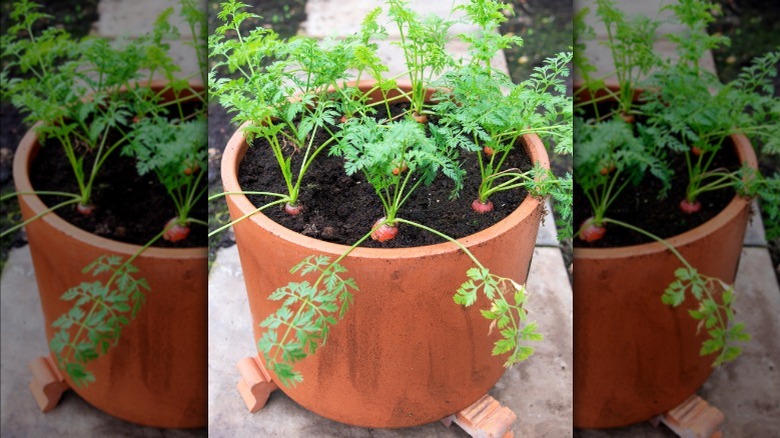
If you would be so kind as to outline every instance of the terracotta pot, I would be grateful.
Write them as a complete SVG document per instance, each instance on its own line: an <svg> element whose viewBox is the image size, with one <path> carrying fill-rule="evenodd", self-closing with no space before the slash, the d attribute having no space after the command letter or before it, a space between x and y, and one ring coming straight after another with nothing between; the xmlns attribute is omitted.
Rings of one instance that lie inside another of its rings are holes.
<svg viewBox="0 0 780 438"><path fill-rule="evenodd" d="M357 248L343 263L360 289L350 310L331 332L325 346L295 366L303 373L304 383L281 389L296 402L319 415L344 423L366 427L400 428L437 421L470 405L487 392L503 374L503 357L492 357L491 352L496 333L489 337L489 324L478 311L488 306L484 300L467 309L453 303L453 293L466 278L464 273L473 264L451 242L429 246L401 249ZM266 298L272 291L300 278L289 273L289 269L310 255L324 254L335 258L346 250L346 246L321 241L293 232L272 221L262 214L257 214L234 227L249 300L255 339L259 339L264 331L258 324L279 307ZM538 200L528 197L514 212L494 226L460 240L493 272L524 284L530 263L543 206ZM222 177L225 191L238 191L237 170L248 146L239 130L229 141L222 160ZM255 209L244 195L229 195L227 201L233 220ZM525 136L531 159L549 167L545 149L537 136Z"/></svg>
<svg viewBox="0 0 780 438"><path fill-rule="evenodd" d="M688 310L694 307L690 298L677 309L662 303L664 289L674 280L674 271L682 265L662 244L656 242L625 247L602 249L574 248L574 255L574 379L574 426L580 428L599 428L618 427L646 420L677 406L695 392L707 379L713 370L714 355L700 356L699 351L706 334L697 335L697 322L689 316ZM699 272L733 283L735 277L750 210L748 200L735 196L723 211L700 227L667 239ZM736 134L733 138L740 161L756 168L757 164L753 148L744 136Z"/></svg>
<svg viewBox="0 0 780 438"><path fill-rule="evenodd" d="M94 373L96 380L85 388L77 388L65 373L65 379L74 391L90 404L107 413L131 422L149 426L171 428L203 427L207 424L207 254L206 248L178 249L149 248L133 262L152 289L146 293L146 302L134 320L124 328L119 341L106 355L88 364L88 369ZM51 212L26 226L45 322L47 340L51 340L56 331L50 324L70 309L72 303L59 299L66 290L85 281L94 281L94 277L82 275L82 269L102 255L119 255L126 260L142 247L100 237L73 226ZM32 162L41 150L35 133L32 128L21 141L14 162L14 179L18 192L33 191L28 173ZM25 220L48 208L36 195L21 195L18 200Z"/></svg>

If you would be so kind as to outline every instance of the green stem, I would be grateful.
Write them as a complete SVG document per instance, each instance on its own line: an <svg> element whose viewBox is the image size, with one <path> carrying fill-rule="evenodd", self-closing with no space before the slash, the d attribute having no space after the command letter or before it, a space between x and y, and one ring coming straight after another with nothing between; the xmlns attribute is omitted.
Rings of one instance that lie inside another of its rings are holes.
<svg viewBox="0 0 780 438"><path fill-rule="evenodd" d="M290 198L285 198L275 201L271 202L260 207L250 212L245 214L239 218L231 222L208 233L208 237L211 237L216 234L232 226L265 209L275 205L279 205L288 202Z"/></svg>
<svg viewBox="0 0 780 438"><path fill-rule="evenodd" d="M76 198L58 204L39 213L29 219L22 222L0 233L0 237L3 237L17 230L47 214L69 204L74 204L80 201L80 197L74 197Z"/></svg>

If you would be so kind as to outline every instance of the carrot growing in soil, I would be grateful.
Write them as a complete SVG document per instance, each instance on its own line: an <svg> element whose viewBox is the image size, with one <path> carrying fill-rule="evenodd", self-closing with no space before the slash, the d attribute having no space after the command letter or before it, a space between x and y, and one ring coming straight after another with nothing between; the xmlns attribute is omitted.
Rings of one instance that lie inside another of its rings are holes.
<svg viewBox="0 0 780 438"><path fill-rule="evenodd" d="M52 27L37 35L33 30L38 21L49 16L38 10L41 6L28 2L16 2L13 7L12 18L15 22L3 37L2 63L4 68L0 84L0 94L3 100L10 100L25 116L25 123L34 126L42 141L49 145L62 148L71 167L73 177L78 186L77 201L72 203L80 214L90 217L99 206L94 205L92 196L96 181L106 160L127 142L129 134L133 129L133 109L154 106L158 98L146 88L131 85L142 80L142 69L163 70L168 66L164 55L152 58L140 57L138 53L160 52L159 39L168 36L168 25L164 18L156 22L154 32L140 37L122 45L113 45L104 39L75 40L63 29ZM10 76L10 72L17 68L27 73L24 79Z"/></svg>
<svg viewBox="0 0 780 438"><path fill-rule="evenodd" d="M439 172L453 180L455 184L453 195L461 188L463 171L455 160L456 152L451 145L434 141L435 136L426 136L426 128L434 130L438 129L409 119L402 119L391 122L378 122L373 117L352 118L344 126L343 136L337 145L331 149L331 154L345 158L345 169L348 176L361 171L373 187L383 205L385 216L376 222L371 236L374 240L386 241L394 238L398 232L395 221L398 211L413 192L420 186L430 184ZM397 163L402 163L406 170L401 173Z"/></svg>
<svg viewBox="0 0 780 438"><path fill-rule="evenodd" d="M153 172L164 186L176 209L176 216L170 219L164 226L163 239L172 242L184 240L189 236L192 222L207 225L204 221L191 217L190 212L198 202L203 202L207 189L204 178L205 173L199 169L206 169L207 151L207 124L205 115L206 105L202 103L200 112L192 115L180 113L176 115L178 120L187 120L174 125L168 121L165 110L155 111L138 123L129 143L123 150L123 154L130 155L136 158L136 166L139 174L144 175Z"/></svg>
<svg viewBox="0 0 780 438"><path fill-rule="evenodd" d="M737 134L749 136L754 145L760 144L764 154L773 155L780 153L777 143L780 132L780 111L777 104L777 97L772 93L780 59L780 50L775 50L753 60L750 65L742 69L737 79L724 84L703 70L697 62L701 53L694 52L692 58L686 60L687 49L680 48L683 60L651 75L652 85L663 92L649 94L639 110L647 116L647 123L656 135L659 146L668 154L684 155L687 176L686 197L679 202L680 211L691 215L705 208L698 200L703 193L731 188L741 193L751 193L769 204L776 196L769 190L778 183L769 178L752 172L745 166L731 170L715 164L715 158L732 147L731 136ZM780 214L771 208L763 210L769 216L765 222L780 221ZM694 33L694 37L705 39L709 36ZM686 11L675 11L680 14Z"/></svg>
<svg viewBox="0 0 780 438"><path fill-rule="evenodd" d="M434 108L436 114L442 114L441 123L451 130L451 141L456 142L464 152L475 154L479 164L481 181L476 198L472 204L472 210L483 215L493 210L492 195L502 191L520 189L531 191L539 188L534 178L543 177L539 170L524 171L507 163L509 155L515 147L521 147L523 135L532 133L556 143L556 153L571 153L571 110L570 99L561 94L565 88L564 78L569 75L567 65L573 56L570 51L547 59L542 67L538 67L528 80L516 85L507 75L493 71L488 54L479 54L471 62L445 75L443 79L448 94L442 93L436 96L438 103ZM486 32L481 38L492 40L495 47L504 47L516 42L513 38L503 37ZM564 203L555 205L564 222L568 223L569 210ZM546 111L536 111L542 107ZM544 196L551 193L539 193Z"/></svg>

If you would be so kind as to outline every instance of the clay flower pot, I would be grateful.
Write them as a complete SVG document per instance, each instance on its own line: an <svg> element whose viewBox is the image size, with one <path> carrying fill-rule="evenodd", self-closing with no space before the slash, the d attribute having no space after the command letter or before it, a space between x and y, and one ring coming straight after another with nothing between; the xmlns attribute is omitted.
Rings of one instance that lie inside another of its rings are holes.
<svg viewBox="0 0 780 438"><path fill-rule="evenodd" d="M486 393L504 373L503 358L490 355L496 333L489 337L489 322L480 315L479 309L487 306L485 299L468 309L453 303L453 294L465 279L465 271L473 265L451 242L429 246L400 249L357 248L343 263L360 288L346 316L330 332L327 343L313 355L296 364L305 381L294 387L280 387L286 394L305 408L335 421L365 427L401 428L437 421L470 405ZM261 321L279 308L267 298L271 292L295 279L288 271L307 256L324 254L335 258L349 247L322 241L292 232L259 213L234 225L237 243L248 294L255 340L262 336ZM525 283L543 207L539 200L529 197L514 212L496 225L461 240L490 271ZM241 191L236 174L248 146L240 129L230 140L224 153L221 170L225 192ZM228 195L226 200L233 220L256 209L244 195ZM537 136L525 136L531 159L549 167L546 151Z"/></svg>
<svg viewBox="0 0 780 438"><path fill-rule="evenodd" d="M146 301L136 317L123 329L119 342L104 355L88 364L88 369L94 373L95 381L83 389L76 387L67 375L63 374L70 387L91 405L109 414L131 422L154 427L175 428L201 427L207 425L207 345L207 253L205 248L167 249L151 247L133 262L152 289L146 292ZM82 275L82 269L102 255L117 255L126 260L142 247L106 239L77 228L53 213L49 213L26 226L45 323L47 340L51 340L56 331L50 324L71 308L73 303L59 299L65 291L85 281L94 281L94 277ZM28 173L32 162L39 153L47 153L39 145L36 133L31 129L21 141L12 166L17 192L33 191ZM46 210L47 206L36 195L19 195L19 202L24 220Z"/></svg>
<svg viewBox="0 0 780 438"><path fill-rule="evenodd" d="M700 356L699 351L707 333L697 334L697 323L687 312L694 307L690 297L678 309L664 304L660 300L665 289L674 279L674 271L681 266L677 258L660 243L655 242L634 246L600 249L574 248L574 341L575 345L574 392L574 426L580 428L599 428L618 427L647 420L677 406L695 392L713 372L714 355ZM750 210L750 201L736 195L723 211L703 225L667 240L701 273L733 283L736 273ZM744 136L735 134L732 138L740 160L756 169L757 163L752 146Z"/></svg>

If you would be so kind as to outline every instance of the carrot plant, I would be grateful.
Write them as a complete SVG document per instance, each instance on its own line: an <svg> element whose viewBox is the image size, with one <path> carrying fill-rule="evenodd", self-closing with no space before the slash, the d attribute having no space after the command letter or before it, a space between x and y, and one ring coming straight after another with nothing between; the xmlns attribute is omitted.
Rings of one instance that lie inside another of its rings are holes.
<svg viewBox="0 0 780 438"><path fill-rule="evenodd" d="M178 36L178 31L167 22L174 9L170 7L157 19L151 32L136 39L113 42L93 36L76 41L64 31L55 27L33 34L34 22L48 16L39 12L40 6L25 0L15 3L11 18L16 22L2 38L2 58L4 69L0 76L0 93L27 115L25 121L33 125L44 148L62 147L73 171L79 193L43 191L9 193L1 197L3 201L13 196L28 194L65 197L64 201L2 232L3 236L64 206L73 205L81 214L90 215L101 206L92 204L92 195L108 158L119 151L133 156L139 173L156 172L178 210L176 219L160 226L160 231L128 259L106 253L84 268L83 273L95 277L65 291L61 298L73 303L69 311L53 322L56 333L49 343L58 365L80 387L95 381L86 364L103 355L120 340L122 329L136 317L150 288L133 262L148 248L162 238L173 241L184 239L188 231L179 228L191 222L206 223L190 216L191 207L205 195L205 94L191 87L187 79L177 77L178 68L169 54L167 41ZM193 32L193 47L203 47L205 15L192 0L181 0L181 12ZM161 89L152 89L148 84L157 74L167 78L169 84ZM184 104L200 107L191 112L185 111ZM12 77L11 69L17 69L24 77Z"/></svg>
<svg viewBox="0 0 780 438"><path fill-rule="evenodd" d="M69 199L66 204L75 204L79 212L88 216L96 208L91 202L91 193L95 178L101 165L110 154L125 141L124 136L114 143L107 143L106 132L125 124L131 116L131 102L112 98L122 87L139 78L138 72L142 61L142 44L130 44L123 48L114 48L102 39L72 40L66 32L55 28L49 29L39 35L34 35L32 29L37 20L48 17L38 11L39 5L23 1L15 4L11 17L16 22L3 37L2 59L5 65L0 88L2 95L27 114L26 122L47 121L37 128L42 139L53 138L60 142L66 153L79 187L79 193L66 195ZM14 78L7 76L10 68L19 68L28 78ZM94 156L93 165L85 167L84 156L88 153ZM87 102L81 97L91 94L95 97Z"/></svg>
<svg viewBox="0 0 780 438"><path fill-rule="evenodd" d="M459 167L454 146L438 139L444 134L432 128L430 138L421 124L411 119L407 119L384 124L370 118L351 120L346 124L341 142L330 151L334 154L344 157L347 176L361 171L374 188L383 206L385 216L377 221L377 228L372 235L373 240L385 241L393 238L397 232L395 222L399 209L414 191L423 184L430 184L440 171L455 183L454 194L458 193L462 185L463 172Z"/></svg>
<svg viewBox="0 0 780 438"><path fill-rule="evenodd" d="M423 122L427 120L427 93L434 78L442 73L446 67L452 67L453 61L445 47L445 43L449 40L448 33L455 21L434 15L421 16L409 8L408 2L404 0L388 0L388 13L400 34L400 40L397 44L403 50L408 76L412 86L410 100L412 115L418 121Z"/></svg>
<svg viewBox="0 0 780 438"><path fill-rule="evenodd" d="M617 200L627 187L637 186L649 172L668 186L670 182L670 176L665 165L658 158L648 153L645 144L646 137L634 135L634 128L644 132L642 124L634 126L626 122L622 117L614 116L612 119L598 123L587 123L579 117L575 119L575 127L577 134L577 146L574 152L575 171L577 175L577 183L593 212L592 216L584 220L578 231L579 238L587 242L592 242L600 239L606 234L605 221L609 207Z"/></svg>
<svg viewBox="0 0 780 438"><path fill-rule="evenodd" d="M570 179L558 181L553 175L538 168L523 172L516 168L505 166L512 148L520 146L522 136L526 134L537 134L541 138L555 143L555 153L571 154L571 99L562 94L566 90L562 79L569 73L566 65L571 59L571 53L561 53L546 61L545 65L536 69L529 79L515 85L505 73L495 71L487 64L471 63L451 72L442 79L446 89L451 91L445 99L442 95L435 111L441 115L442 123L454 130L454 137L465 152L476 154L480 170L481 181L472 209L482 213L493 210L489 197L499 191L523 188L542 196L550 195L543 182L563 194L570 185ZM557 205L560 214L565 220L570 214L570 203L562 202Z"/></svg>
<svg viewBox="0 0 780 438"><path fill-rule="evenodd" d="M169 83L169 88L162 90L174 93L174 99L151 106L135 116L133 129L122 152L135 158L139 175L154 172L174 203L177 215L164 225L163 239L174 242L188 238L191 222L207 225L205 221L192 217L190 213L196 203L202 202L207 190L204 177L207 167L207 110L205 92L193 89L188 82L175 76L179 68L163 52L153 54L166 61L161 62L162 70ZM182 14L189 26L193 38L190 42L198 54L199 71L205 75L206 61L200 52L205 49L204 43L206 22L205 13L196 7L193 0L183 0L182 5ZM162 34L155 30L153 51L162 49ZM157 21L166 24L165 18L173 11L169 9ZM185 105L195 106L195 110L187 111Z"/></svg>
<svg viewBox="0 0 780 438"><path fill-rule="evenodd" d="M437 102L434 111L442 119L442 124L453 131L451 136L465 152L477 154L481 181L476 198L472 204L474 210L483 214L493 210L489 197L499 191L523 188L540 197L551 195L562 200L556 204L563 228L567 230L571 212L571 203L565 201L571 187L570 177L560 180L538 166L526 172L505 165L509 154L515 146L519 146L522 135L533 133L555 144L555 153L571 154L571 122L572 112L571 99L565 96L566 87L564 83L572 53L561 53L548 59L526 80L518 84L513 83L507 74L492 67L491 62L501 50L513 46L522 46L523 40L518 36L498 34L498 25L506 20L504 3L491 1L477 1L454 8L465 12L465 21L479 26L474 33L457 35L468 46L469 58L459 60L437 83L444 89L436 96Z"/></svg>
<svg viewBox="0 0 780 438"><path fill-rule="evenodd" d="M342 86L349 76L347 70L353 68L379 75L383 69L375 52L376 45L369 43L371 36L382 34L382 28L376 24L374 11L365 21L362 34L341 42L331 41L325 45L313 38L297 37L283 43L273 30L260 27L244 34L240 26L246 19L259 17L244 10L248 5L232 0L222 4L222 9L217 16L225 22L209 38L210 56L216 61L210 74L210 91L228 111L236 113L232 121L243 125L243 131L250 143L262 138L271 150L278 164L287 189L283 196L287 213L294 215L299 214L302 208L298 200L304 176L319 154L336 142L333 126L342 117L350 117L354 111L354 89L346 89ZM217 68L225 67L234 77L217 77ZM298 169L293 168L292 157L295 153L303 156ZM321 132L329 138L316 146L315 140Z"/></svg>
<svg viewBox="0 0 780 438"><path fill-rule="evenodd" d="M152 118L147 117L140 122L124 152L136 158L138 171L140 176L153 171L165 188L175 206L177 215L165 225L166 231L163 235L164 239L174 242L188 238L190 222L194 222L206 225L204 221L191 217L190 212L197 202L202 201L206 191L204 176L206 167L206 156L207 126L204 112L206 107L202 105L201 114L191 120L181 119L181 123L171 123L163 116L159 114Z"/></svg>
<svg viewBox="0 0 780 438"><path fill-rule="evenodd" d="M39 6L26 0L15 4L11 17L16 22L3 37L2 57L5 67L0 78L0 92L26 115L25 121L31 124L39 122L35 128L42 142L49 139L63 148L70 164L79 189L78 193L35 192L40 195L58 195L68 199L51 210L72 204L82 214L90 216L96 207L92 202L92 192L101 168L110 156L128 142L133 128L133 117L159 105L159 95L154 92L138 83L151 78L155 71L171 71L173 64L169 57L161 56L161 40L169 35L169 26L165 20L168 12L157 22L153 33L135 40L113 45L104 39L88 37L76 42L62 29L50 28L38 35L32 34L33 23L47 15L38 12ZM9 71L17 67L26 77L11 77ZM24 225L23 223L4 232L10 232ZM113 129L118 135L108 135Z"/></svg>

